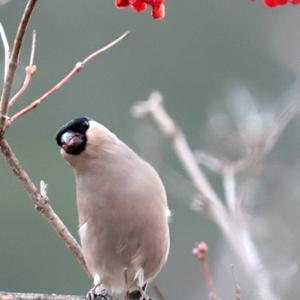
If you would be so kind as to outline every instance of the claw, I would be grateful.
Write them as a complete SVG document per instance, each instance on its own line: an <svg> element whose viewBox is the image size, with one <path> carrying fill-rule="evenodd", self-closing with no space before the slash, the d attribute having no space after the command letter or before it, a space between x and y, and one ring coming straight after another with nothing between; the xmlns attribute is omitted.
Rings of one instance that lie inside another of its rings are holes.
<svg viewBox="0 0 300 300"><path fill-rule="evenodd" d="M94 285L91 290L87 293L86 298L88 300L111 300L111 299L104 289L101 289L101 285Z"/></svg>
<svg viewBox="0 0 300 300"><path fill-rule="evenodd" d="M133 291L128 294L128 299L131 300L151 300L147 294L146 294L144 286L143 288Z"/></svg>
<svg viewBox="0 0 300 300"><path fill-rule="evenodd" d="M110 300L110 298L106 295L101 294L97 295L90 291L89 291L86 296L86 299L89 300Z"/></svg>

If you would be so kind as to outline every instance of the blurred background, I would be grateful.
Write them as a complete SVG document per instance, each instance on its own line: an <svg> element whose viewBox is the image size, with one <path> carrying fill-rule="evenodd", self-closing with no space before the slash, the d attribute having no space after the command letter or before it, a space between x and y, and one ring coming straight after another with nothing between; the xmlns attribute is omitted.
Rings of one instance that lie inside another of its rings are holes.
<svg viewBox="0 0 300 300"><path fill-rule="evenodd" d="M260 138L290 98L299 95L296 83L300 64L300 6L288 6L273 10L268 9L258 0L214 0L166 1L166 19L161 22L152 20L150 13L136 14L129 10L116 10L112 0L52 0L39 1L28 30L37 29L37 45L35 62L39 68L23 98L18 103L16 110L31 102L61 79L77 62L114 39L127 30L131 30L131 36L112 50L93 61L75 78L40 106L9 129L7 138L24 166L37 184L43 178L49 185L50 203L77 238L77 221L73 172L61 158L54 139L57 130L67 121L77 116L88 115L105 125L157 168L166 186L173 215L171 225L171 248L169 260L157 281L167 299L208 299L207 293L199 263L190 253L198 241L205 240L209 246L209 261L219 296L223 299L234 299L234 283L231 272L232 264L244 299L259 299L257 291L217 227L206 214L190 209L195 190L173 152L170 141L164 140L151 119L134 119L130 113L131 106L137 101L146 100L154 89L163 93L167 110L183 130L193 149L205 150L222 159L239 159L243 154L235 137ZM267 269L271 275L273 289L279 299L298 299L300 292L298 280L300 256L299 227L300 196L299 179L300 165L299 120L294 119L285 130L275 148L265 160L259 172L243 175L240 182L247 185L251 196L242 204L251 233ZM0 164L0 290L31 292L85 294L92 284L64 245L35 210L32 204L1 157ZM0 18L11 44L26 1L0 1ZM24 68L29 60L31 37L28 33L22 53L14 87L16 93L24 80ZM207 172L219 196L224 198L220 176ZM2 46L0 52L1 80L3 69Z"/></svg>

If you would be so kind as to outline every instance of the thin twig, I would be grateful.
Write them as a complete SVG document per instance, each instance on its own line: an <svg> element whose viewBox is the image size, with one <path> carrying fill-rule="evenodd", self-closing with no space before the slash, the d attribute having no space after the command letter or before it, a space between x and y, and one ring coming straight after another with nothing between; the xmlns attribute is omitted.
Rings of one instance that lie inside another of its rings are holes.
<svg viewBox="0 0 300 300"><path fill-rule="evenodd" d="M26 107L18 112L9 119L5 124L5 130L20 118L34 109L43 102L51 95L58 90L67 83L84 68L84 66L94 58L108 50L120 42L124 39L129 35L129 31L127 31L121 36L117 39L111 43L100 49L94 52L82 61L77 63L71 72L67 75L59 82L49 90L40 97L34 101Z"/></svg>
<svg viewBox="0 0 300 300"><path fill-rule="evenodd" d="M52 228L63 241L65 244L73 254L85 271L89 274L89 272L87 268L79 245L75 239L61 220L52 208L48 202L48 197L43 197L34 184L11 149L5 138L0 141L0 150L5 158L11 169L14 173L18 180L21 184L26 192L33 202L38 212L45 218ZM46 190L44 185L42 185L42 192L44 195Z"/></svg>
<svg viewBox="0 0 300 300"><path fill-rule="evenodd" d="M1 22L0 23L0 36L3 44L4 52L4 77L3 82L4 84L6 79L8 67L9 61L10 50L9 45L5 31L3 26Z"/></svg>
<svg viewBox="0 0 300 300"><path fill-rule="evenodd" d="M30 65L25 68L25 78L23 84L21 88L12 98L9 102L7 112L8 112L12 109L16 102L24 93L29 85L30 82L32 77L36 71L36 69L37 69L35 65ZM9 120L11 118L7 119ZM6 124L5 127L6 129ZM8 122L10 121L6 121Z"/></svg>
<svg viewBox="0 0 300 300"><path fill-rule="evenodd" d="M217 300L217 294L215 289L214 286L211 273L209 267L206 257L208 252L208 247L206 243L204 242L200 242L197 247L193 248L192 254L197 258L200 263L204 277L207 288L209 292L209 299L212 300Z"/></svg>
<svg viewBox="0 0 300 300"><path fill-rule="evenodd" d="M0 300L85 300L87 299L83 296L73 295L65 295L47 294L27 293L20 293L10 292L0 291Z"/></svg>
<svg viewBox="0 0 300 300"><path fill-rule="evenodd" d="M35 65L33 65L34 58L36 45L36 32L37 31L33 30L32 39L32 43L30 57L29 64L25 69L25 78L23 84L21 88L16 94L9 102L7 111L9 112L11 110L18 98L20 98L26 90L29 84L32 77L36 72L37 68Z"/></svg>
<svg viewBox="0 0 300 300"><path fill-rule="evenodd" d="M204 166L209 169L209 170L219 174L222 170L226 162L222 160L211 155L211 154L204 151L197 150L193 152L197 162L198 163Z"/></svg>
<svg viewBox="0 0 300 300"><path fill-rule="evenodd" d="M8 68L7 74L2 92L1 98L0 119L0 139L3 134L3 130L5 122L7 121L7 116L6 118L7 113L8 105L15 73L18 63L19 56L25 34L30 18L37 3L37 0L28 0L14 40L14 42Z"/></svg>
<svg viewBox="0 0 300 300"><path fill-rule="evenodd" d="M105 52L113 47L119 43L127 37L129 36L130 32L131 31L127 31L118 38L112 42L100 49L94 52L87 57L82 61L82 65L86 65L86 64L97 56Z"/></svg>

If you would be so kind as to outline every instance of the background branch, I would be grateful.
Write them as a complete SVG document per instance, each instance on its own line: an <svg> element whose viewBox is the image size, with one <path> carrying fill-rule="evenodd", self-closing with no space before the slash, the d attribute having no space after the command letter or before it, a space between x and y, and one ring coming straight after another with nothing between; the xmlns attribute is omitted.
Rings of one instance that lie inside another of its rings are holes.
<svg viewBox="0 0 300 300"><path fill-rule="evenodd" d="M202 269L202 271L207 288L209 292L209 299L212 300L216 300L218 299L216 291L214 285L212 277L208 263L207 259L208 247L206 243L202 241L193 249L192 254L196 257L200 264Z"/></svg>
<svg viewBox="0 0 300 300"><path fill-rule="evenodd" d="M136 117L141 117L148 116L152 117L159 127L164 135L172 139L174 150L198 192L203 196L202 202L213 220L217 224L227 240L243 264L249 276L254 279L259 293L263 300L273 300L277 299L270 286L270 282L269 275L263 266L259 255L247 229L243 224L236 224L237 219L232 219L225 208L221 200L214 191L201 168L197 163L197 161L189 145L186 140L185 136L168 114L164 108L162 95L158 92L153 92L147 101L138 103L132 107L131 112ZM232 181L229 186L226 185L226 197L235 197L235 191L232 191ZM236 199L229 199L233 202L236 202Z"/></svg>
<svg viewBox="0 0 300 300"><path fill-rule="evenodd" d="M161 130L166 136L172 139L174 150L198 192L203 196L202 199L203 205L229 241L238 254L243 257L240 252L238 243L232 231L230 221L226 213L225 208L218 196L214 191L207 179L202 170L198 165L191 149L188 144L184 135L167 113L162 104L162 95L158 92L153 92L147 101L138 103L132 107L131 112L136 117L142 117L148 115L154 119Z"/></svg>
<svg viewBox="0 0 300 300"><path fill-rule="evenodd" d="M208 210L221 229L228 238L230 240L234 241L227 216L223 205L218 196L212 188L206 177L199 166L198 166L194 156L182 132L167 113L163 107L162 102L163 101L162 96L159 92L153 92L150 96L148 101L138 103L132 107L131 112L136 117L142 117L148 115L152 117L159 127L165 136L172 139L174 149L180 161L190 177L190 178L198 192L203 196L204 205Z"/></svg>

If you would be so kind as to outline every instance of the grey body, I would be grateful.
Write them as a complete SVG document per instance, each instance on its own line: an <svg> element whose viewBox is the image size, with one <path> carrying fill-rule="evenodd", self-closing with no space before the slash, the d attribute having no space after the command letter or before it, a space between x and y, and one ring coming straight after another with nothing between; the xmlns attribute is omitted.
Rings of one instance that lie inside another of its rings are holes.
<svg viewBox="0 0 300 300"><path fill-rule="evenodd" d="M123 295L127 288L131 291L142 287L147 282L156 276L166 261L169 249L168 209L166 195L162 182L154 169L106 128L95 121L90 121L90 127L87 132L87 147L80 155L69 155L62 149L62 155L71 165L75 171L77 200L79 223L79 233L84 257L88 267L94 279L94 284L101 284L110 295ZM127 269L128 286L126 286L125 275Z"/></svg>

